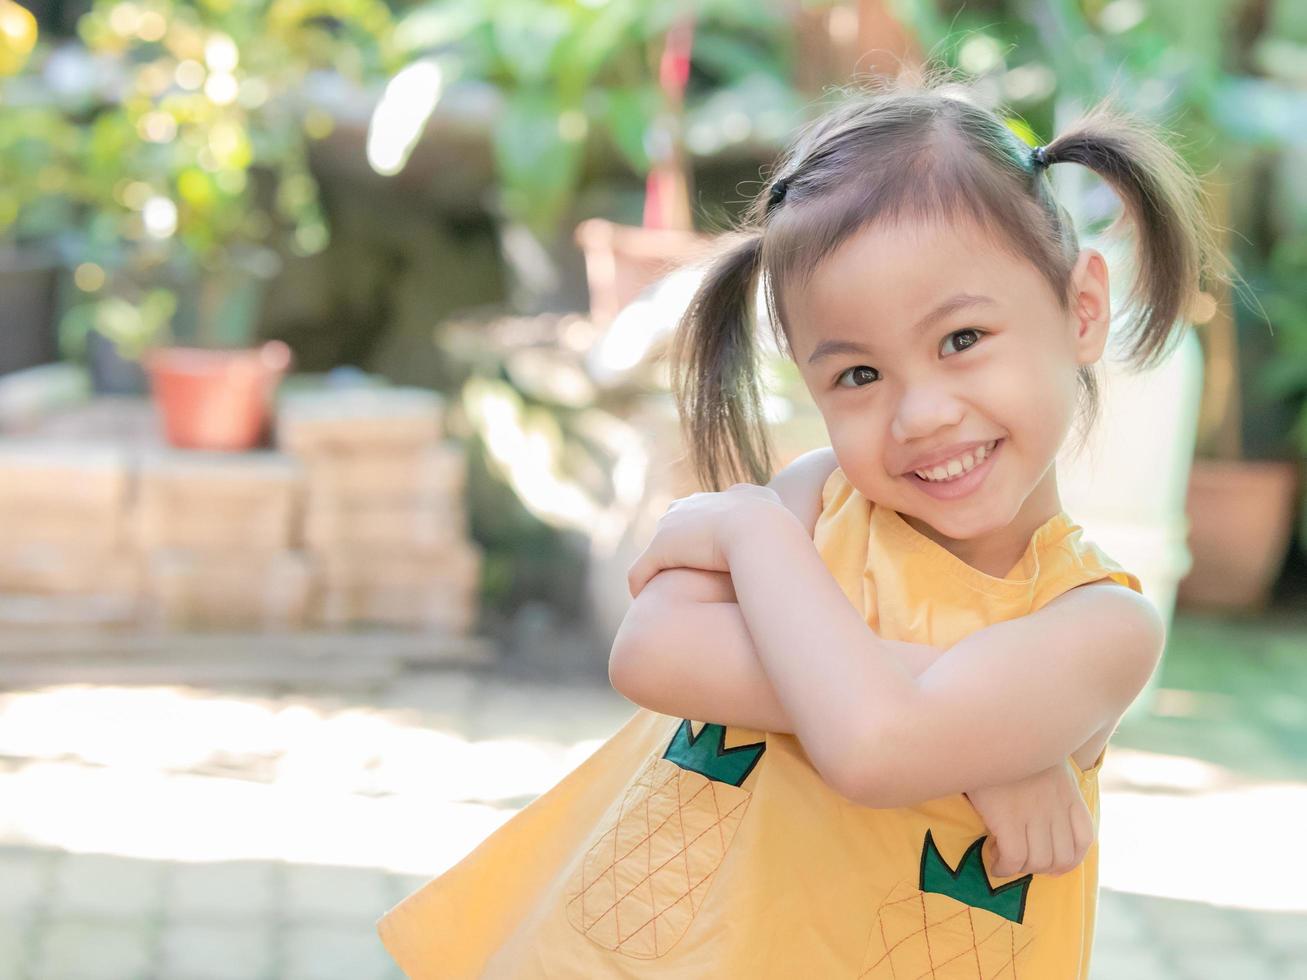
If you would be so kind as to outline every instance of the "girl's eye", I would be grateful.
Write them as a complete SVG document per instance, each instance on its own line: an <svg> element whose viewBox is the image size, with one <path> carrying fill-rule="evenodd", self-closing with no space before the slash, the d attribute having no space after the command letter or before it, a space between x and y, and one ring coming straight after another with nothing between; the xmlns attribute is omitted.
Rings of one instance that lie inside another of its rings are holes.
<svg viewBox="0 0 1307 980"><path fill-rule="evenodd" d="M879 377L879 372L870 366L860 365L846 370L838 376L836 382L837 386L852 387L862 387ZM851 385L842 383L846 377L860 378L863 383L856 381ZM876 378L870 377L874 373Z"/></svg>
<svg viewBox="0 0 1307 980"><path fill-rule="evenodd" d="M975 328L966 328L950 334L946 341L965 335L973 335L975 338L962 345L958 350L965 350L975 345L984 332Z"/></svg>
<svg viewBox="0 0 1307 980"><path fill-rule="evenodd" d="M864 387L880 377L879 372L874 368L863 364L843 371L836 379L837 386L848 387ZM966 328L955 332L946 337L946 342L956 338L969 335L970 339L954 349L960 352L973 347L986 332L976 328ZM845 378L860 379L848 384L844 383Z"/></svg>

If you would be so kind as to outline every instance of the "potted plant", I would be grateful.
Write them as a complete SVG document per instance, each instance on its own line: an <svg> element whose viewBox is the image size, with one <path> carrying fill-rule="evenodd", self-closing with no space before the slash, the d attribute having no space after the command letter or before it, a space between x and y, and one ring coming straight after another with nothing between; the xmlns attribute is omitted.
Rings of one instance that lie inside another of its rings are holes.
<svg viewBox="0 0 1307 980"><path fill-rule="evenodd" d="M1266 607L1288 552L1299 493L1300 465L1284 447L1275 445L1286 428L1278 421L1294 383L1302 384L1301 365L1252 355L1262 346L1248 338L1267 328L1260 312L1236 298L1234 316L1215 317L1206 334L1209 381L1204 392L1205 425L1201 425L1186 498L1192 568L1179 585L1178 600L1190 607L1257 613ZM1282 330L1292 331L1293 324L1277 310L1272 320L1278 338ZM1258 447L1249 446L1248 434L1257 433Z"/></svg>
<svg viewBox="0 0 1307 980"><path fill-rule="evenodd" d="M1259 292L1269 319L1275 328L1273 336L1274 357L1265 367L1260 380L1261 386L1268 397L1283 399L1290 415L1285 447L1299 457L1307 456L1307 226L1300 231L1278 240L1271 254L1269 282L1264 292Z"/></svg>
<svg viewBox="0 0 1307 980"><path fill-rule="evenodd" d="M592 319L601 325L611 322L619 310L674 267L701 258L711 238L695 232L691 201L691 166L686 134L688 124L701 135L707 124L707 111L731 113L731 108L721 97L701 102L687 118L687 90L694 67L700 85L723 67L721 41L709 10L683 12L665 27L655 73L659 98L640 143L642 153L630 161L646 177L642 224L624 224L597 217L579 223L574 238L584 253ZM787 10L780 16L769 10L768 34L772 39L772 54L788 90L816 91L841 80L859 64L863 52L873 52L886 69L896 57L920 58L908 34L885 8L884 0L858 0L856 45L829 21L833 13L848 14L845 6L820 0ZM702 20L702 35L696 51L696 32Z"/></svg>
<svg viewBox="0 0 1307 980"><path fill-rule="evenodd" d="M1293 214L1304 206L1293 199L1292 181L1276 177L1290 171L1291 159L1274 147L1288 143L1288 132L1267 141L1265 132L1254 141L1272 148L1250 150L1241 158L1229 152L1230 177L1224 186L1239 188L1241 198L1231 209L1238 217L1221 223L1248 230L1232 246L1242 244L1240 262L1249 288L1225 297L1204 335L1207 371L1197 449L1186 503L1193 567L1180 586L1179 599L1190 606L1253 614L1267 607L1289 551L1301 487L1302 426L1294 419L1307 383L1302 368L1304 300L1301 278L1307 269L1303 254L1303 229L1274 228L1273 214ZM1247 119L1265 118L1254 97L1242 110ZM1253 135L1241 124L1240 135Z"/></svg>
<svg viewBox="0 0 1307 980"><path fill-rule="evenodd" d="M684 96L689 74L695 22L692 16L684 15L666 30L657 75L663 110L652 118L644 142L650 149L646 178L643 221L641 226L621 225L603 218L590 218L576 227L575 240L584 252L592 318L600 325L610 323L623 307L680 261L692 259L703 249L709 239L694 232L690 201L690 179L683 134Z"/></svg>
<svg viewBox="0 0 1307 980"><path fill-rule="evenodd" d="M1266 606L1293 539L1295 516L1302 506L1302 460L1307 454L1307 228L1275 240L1265 267L1255 270L1249 278L1262 309L1239 304L1242 333L1241 354L1254 353L1252 370L1239 371L1235 378L1250 387L1238 414L1236 432L1245 445L1254 440L1257 459L1209 460L1192 484L1190 502L1194 525L1195 567L1202 574L1184 585L1186 596L1203 605L1256 611ZM1307 527L1299 527L1299 539L1307 541Z"/></svg>
<svg viewBox="0 0 1307 980"><path fill-rule="evenodd" d="M5 312L5 343L0 346L0 374L54 360L58 352L52 323L56 278L59 266L57 234L66 221L68 208L61 192L75 174L70 150L76 138L76 129L57 112L28 100L21 76L37 47L38 25L30 11L10 0L0 0L0 101L6 108L0 115L0 197L0 306Z"/></svg>
<svg viewBox="0 0 1307 980"><path fill-rule="evenodd" d="M1284 20L1253 15L1231 32L1226 11L1170 0L1136 8L1110 4L1087 11L1067 2L1034 7L1003 3L996 21L994 11L971 12L945 22L934 3L905 7L926 48L938 51L979 78L981 84L1023 114L1014 126L1053 134L1060 128L1060 107L1092 104L1109 91L1129 109L1166 126L1178 150L1204 179L1217 227L1239 229L1223 244L1228 248L1274 210L1265 200L1226 201L1227 191L1263 196L1266 180L1247 168L1250 149L1291 145L1307 120L1296 80L1296 64L1273 34L1287 28ZM1284 502L1292 499L1293 466L1282 460L1254 458L1264 450L1246 442L1241 417L1254 410L1262 423L1273 422L1271 406L1255 404L1260 393L1240 376L1258 373L1252 341L1268 328L1234 301L1248 295L1236 270L1234 291L1215 281L1202 284L1214 300L1204 312L1189 311L1201 348L1198 360L1179 350L1173 360L1196 365L1201 393L1196 432L1187 424L1176 429L1167 444L1191 453L1182 492L1172 501L1168 484L1140 484L1136 502L1120 510L1134 526L1149 526L1165 493L1168 523L1184 522L1188 533L1178 537L1179 555L1163 564L1182 575L1174 594L1189 604L1256 609L1266 600L1289 541ZM1049 174L1078 220L1101 208L1102 190L1082 172L1056 169ZM1152 547L1133 549L1127 534L1120 559L1153 564ZM1153 432L1135 426L1129 451L1141 459ZM1155 602L1163 609L1160 573L1140 575ZM1166 40L1182 34L1191 41L1178 49ZM1157 460L1161 473L1176 472L1167 460Z"/></svg>
<svg viewBox="0 0 1307 980"><path fill-rule="evenodd" d="M486 95L480 115L489 121L495 179L492 199L514 310L527 314L576 308L567 280L583 186L628 228L659 224L657 239L679 246L696 243L689 229L688 184L676 185L690 172L686 160L734 153L760 158L775 148L801 113L801 101L790 80L792 10L785 3L714 0L694 4L693 52L687 61L686 5L617 0L599 5L565 0L496 0L457 7L456 17L444 0L429 0L405 13L395 32L408 62L374 110L371 135L405 133L402 150L386 157L384 173L402 171L429 118L470 90ZM602 187L596 178L611 173L614 154L624 181L633 173L644 181L663 159L670 160L655 183L665 192L657 203L644 192ZM660 83L659 61L668 48L667 73L683 78L684 108L681 115ZM625 254L635 235L600 235L599 247ZM645 221L645 205L656 206L680 217ZM644 259L661 249L656 243L633 247ZM675 158L677 140L683 145L684 157Z"/></svg>
<svg viewBox="0 0 1307 980"><path fill-rule="evenodd" d="M66 351L80 353L111 348L117 356L143 365L162 413L169 438L193 445L201 432L210 448L236 448L264 426L248 419L236 427L248 435L218 435L217 419L177 418L176 411L229 413L231 404L251 405L253 378L278 378L290 362L285 347L255 348L262 293L281 268L284 255L311 255L325 247L330 235L307 158L307 142L331 131L332 118L320 109L301 113L301 88L327 70L360 77L380 77L391 68L390 15L381 0L259 1L253 8L161 0L146 7L99 0L77 22L81 40L54 51L32 75L49 102L79 127L76 177L65 191L77 210L69 240L70 275L61 327ZM177 395L182 386L230 387L223 396Z"/></svg>

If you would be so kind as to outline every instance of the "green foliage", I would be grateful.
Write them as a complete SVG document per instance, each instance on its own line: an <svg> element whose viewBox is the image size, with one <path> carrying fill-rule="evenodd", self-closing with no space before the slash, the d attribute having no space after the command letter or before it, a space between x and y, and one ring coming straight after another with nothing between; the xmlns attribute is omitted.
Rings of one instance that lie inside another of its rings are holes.
<svg viewBox="0 0 1307 980"><path fill-rule="evenodd" d="M295 97L312 71L328 68L359 80L377 75L388 66L389 15L381 0L206 0L197 4L159 0L145 4L98 0L77 26L89 52L115 60L127 83L120 99L92 108L85 147L86 173L80 196L87 204L118 219L94 228L117 244L139 239L139 195L169 200L177 210L174 242L206 267L222 261L225 251L238 244L268 244L281 224L288 233L287 245L303 254L324 248L327 236L315 185L306 164L306 140L329 131L331 122L303 112ZM268 171L274 181L271 200L258 199L254 170ZM137 186L137 198L125 199L131 185Z"/></svg>
<svg viewBox="0 0 1307 980"><path fill-rule="evenodd" d="M1289 399L1300 407L1291 435L1299 451L1307 458L1307 235L1300 234L1280 239L1272 250L1265 289L1258 294L1273 328L1276 348L1280 356L1266 365L1261 378L1264 393L1273 397Z"/></svg>
<svg viewBox="0 0 1307 980"><path fill-rule="evenodd" d="M681 0L671 3L650 3L645 0L608 0L602 3L573 0L432 0L411 10L397 25L396 40L411 61L436 59L452 82L491 84L501 95L503 106L492 128L501 209L546 238L555 231L582 181L591 140L600 140L636 173L644 175L652 164L652 141L659 126L672 134L696 128L720 132L723 111L743 111L752 118L751 135L779 139L800 109L789 82L792 57L788 6L777 0ZM686 14L695 16L692 67L681 126L658 83L658 61L666 32ZM421 127L435 106L418 108L410 127ZM712 148L691 139L689 152L711 152ZM721 95L734 96L734 105L722 104Z"/></svg>
<svg viewBox="0 0 1307 980"><path fill-rule="evenodd" d="M309 141L331 132L332 119L303 101L304 84L316 73L333 72L359 83L383 77L396 65L389 10L382 0L97 0L77 24L83 48L74 58L105 81L57 96L43 83L41 59L34 59L24 75L6 83L30 104L20 112L0 118L0 159L6 173L26 174L0 191L0 232L19 237L67 230L68 258L93 270L77 280L86 292L64 323L66 349L75 350L89 324L123 324L122 305L140 303L157 291L195 290L197 280L215 273L266 279L276 271L279 253L311 254L325 248L330 236L307 159ZM127 350L140 350L149 330L162 337L169 324L154 315L164 308L151 300L149 315L129 329L111 330ZM193 342L246 343L253 321L240 324L195 323ZM192 313L203 321L207 306Z"/></svg>
<svg viewBox="0 0 1307 980"><path fill-rule="evenodd" d="M0 170L5 175L0 184L0 235L20 241L47 237L69 222L72 208L66 193L78 175L74 154L78 139L78 128L55 109L38 106L17 106L0 111Z"/></svg>
<svg viewBox="0 0 1307 980"><path fill-rule="evenodd" d="M129 302L122 297L112 296L97 302L81 304L69 311L64 322L64 343L71 352L80 353L84 351L88 333L93 329L109 340L124 357L135 358L141 356L147 348L168 336L170 321L177 308L177 297L169 290L157 288L148 291L139 301Z"/></svg>
<svg viewBox="0 0 1307 980"><path fill-rule="evenodd" d="M918 30L924 46L949 64L970 72L978 83L1021 112L1046 141L1054 135L1054 109L1086 107L1109 94L1127 108L1157 123L1196 172L1237 189L1251 160L1300 148L1307 129L1307 103L1301 92L1307 80L1307 6L1287 3L1273 4L1261 34L1249 34L1245 4L1235 0L1168 0L1164 2L1084 0L1001 0L982 9L941 0L896 0L895 9ZM1234 214L1236 228L1268 223L1275 228L1268 241L1252 244L1234 259L1269 317L1279 358L1266 364L1260 389L1244 406L1246 413L1257 413L1257 395L1284 398L1301 414L1293 436L1307 455L1307 288L1307 182L1284 180L1248 196L1265 214ZM1230 246L1240 250L1248 237L1236 232ZM1248 312L1259 318L1255 299Z"/></svg>

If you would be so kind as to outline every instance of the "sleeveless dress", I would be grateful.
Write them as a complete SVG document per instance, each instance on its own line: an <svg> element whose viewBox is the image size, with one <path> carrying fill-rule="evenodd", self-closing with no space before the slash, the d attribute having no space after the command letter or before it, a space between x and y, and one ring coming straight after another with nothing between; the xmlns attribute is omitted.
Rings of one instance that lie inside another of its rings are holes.
<svg viewBox="0 0 1307 980"><path fill-rule="evenodd" d="M863 807L843 798L820 779L795 736L677 718L639 708L627 723L566 777L493 832L460 862L401 901L376 922L384 945L410 978L845 978L965 980L1086 980L1097 899L1098 842L1078 868L1059 877L1029 874L998 879L983 866L984 821L961 793L892 810ZM888 510L863 497L836 468L824 485L814 542L849 600L880 636L946 648L981 627L1031 613L1070 588L1108 578L1141 592L1140 582L1088 541L1063 510L1040 527L1012 572L1000 579L968 565ZM1097 776L1106 750L1087 771L1072 763L1097 829L1099 816Z"/></svg>

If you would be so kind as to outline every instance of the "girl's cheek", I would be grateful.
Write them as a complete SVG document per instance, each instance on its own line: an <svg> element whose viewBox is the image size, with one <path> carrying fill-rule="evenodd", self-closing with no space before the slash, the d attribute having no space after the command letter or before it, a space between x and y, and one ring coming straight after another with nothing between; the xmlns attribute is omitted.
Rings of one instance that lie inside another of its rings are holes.
<svg viewBox="0 0 1307 980"><path fill-rule="evenodd" d="M870 488L879 482L883 484L889 480L884 452L884 444L867 430L830 432L831 444L842 469L856 487Z"/></svg>

